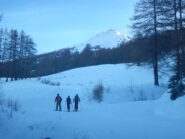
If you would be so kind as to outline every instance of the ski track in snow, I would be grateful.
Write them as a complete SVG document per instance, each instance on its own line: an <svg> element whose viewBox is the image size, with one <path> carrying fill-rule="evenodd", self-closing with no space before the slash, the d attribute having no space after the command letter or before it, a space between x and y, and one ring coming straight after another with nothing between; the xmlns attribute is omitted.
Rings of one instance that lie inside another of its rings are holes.
<svg viewBox="0 0 185 139"><path fill-rule="evenodd" d="M71 70L53 75L42 77L41 80L49 80L53 82L60 82L60 86L53 86L42 84L38 79L32 79L14 82L2 83L4 93L6 98L11 98L17 100L21 106L19 112L13 114L13 118L9 119L4 115L0 116L0 139L42 139L49 137L52 139L184 139L185 135L185 116L184 109L185 99L184 97L174 102L169 100L169 94L165 93L166 88L158 87L154 87L153 84L152 70L141 67L132 67L128 68L125 64L119 64L117 65L104 65L81 68ZM79 112L66 112L65 98L69 95L73 97L77 92L81 98L80 108ZM98 103L91 100L92 89L99 82L103 83L105 89L104 100L102 103ZM58 112L54 111L55 107L54 98L58 92L63 97L62 112ZM135 101L143 98L148 100L142 101Z"/></svg>

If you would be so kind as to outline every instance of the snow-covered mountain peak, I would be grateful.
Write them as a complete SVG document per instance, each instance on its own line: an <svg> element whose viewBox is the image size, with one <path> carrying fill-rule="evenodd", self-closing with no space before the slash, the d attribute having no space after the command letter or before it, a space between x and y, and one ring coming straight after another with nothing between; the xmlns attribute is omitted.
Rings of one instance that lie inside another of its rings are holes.
<svg viewBox="0 0 185 139"><path fill-rule="evenodd" d="M110 29L106 31L104 31L98 34L93 37L92 37L85 42L75 45L74 46L78 51L82 51L85 47L88 43L89 44L93 47L96 46L100 46L102 48L113 48L118 47L121 43L126 42L131 40L131 38L125 35L119 31L114 29Z"/></svg>
<svg viewBox="0 0 185 139"><path fill-rule="evenodd" d="M110 30L104 31L98 34L94 37L93 37L88 40L93 40L99 38L99 39L103 39L112 38L113 42L116 38L123 39L125 41L127 41L132 40L127 36L125 35L121 32L117 30L113 29L108 29Z"/></svg>

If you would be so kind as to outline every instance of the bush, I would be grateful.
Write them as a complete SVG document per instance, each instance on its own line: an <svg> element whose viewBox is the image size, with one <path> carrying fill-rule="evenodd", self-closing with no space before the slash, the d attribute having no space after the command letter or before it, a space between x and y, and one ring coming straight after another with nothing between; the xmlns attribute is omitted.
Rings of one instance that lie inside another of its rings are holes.
<svg viewBox="0 0 185 139"><path fill-rule="evenodd" d="M139 101L143 101L147 100L147 97L146 97L144 92L142 88L139 90L138 102Z"/></svg>
<svg viewBox="0 0 185 139"><path fill-rule="evenodd" d="M2 92L0 92L0 106L3 105L4 101L4 96Z"/></svg>
<svg viewBox="0 0 185 139"><path fill-rule="evenodd" d="M38 77L37 80L40 81L41 79L41 77Z"/></svg>
<svg viewBox="0 0 185 139"><path fill-rule="evenodd" d="M58 82L51 82L50 80L44 79L40 81L42 82L41 83L48 85L55 86L60 86L60 83Z"/></svg>
<svg viewBox="0 0 185 139"><path fill-rule="evenodd" d="M4 94L2 90L1 85L0 86L0 112L3 112L4 110L4 105L5 99L4 98Z"/></svg>
<svg viewBox="0 0 185 139"><path fill-rule="evenodd" d="M9 116L11 119L13 116L13 112L17 112L20 108L20 103L19 105L18 101L10 99L7 101L7 107L10 109Z"/></svg>
<svg viewBox="0 0 185 139"><path fill-rule="evenodd" d="M94 87L93 92L93 99L99 102L101 102L103 99L104 87L102 83L100 83Z"/></svg>
<svg viewBox="0 0 185 139"><path fill-rule="evenodd" d="M13 118L13 112L15 112L19 111L20 107L20 103L19 105L18 101L10 99L6 100L4 99L4 95L2 91L2 89L0 89L0 112L5 113L7 113L9 117L9 118ZM6 104L7 102L7 106Z"/></svg>
<svg viewBox="0 0 185 139"><path fill-rule="evenodd" d="M47 85L51 83L50 80L47 80L45 79L40 82Z"/></svg>

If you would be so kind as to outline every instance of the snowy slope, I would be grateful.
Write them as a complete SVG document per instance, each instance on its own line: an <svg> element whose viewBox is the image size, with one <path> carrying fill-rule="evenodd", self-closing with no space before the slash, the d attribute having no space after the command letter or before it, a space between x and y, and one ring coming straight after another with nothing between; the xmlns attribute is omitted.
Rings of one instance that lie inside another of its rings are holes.
<svg viewBox="0 0 185 139"><path fill-rule="evenodd" d="M49 137L52 139L59 139L63 138L68 139L143 139L184 139L185 135L184 129L185 127L185 116L184 112L185 98L182 98L174 102L170 102L168 94L164 94L166 90L165 88L157 87L153 87L153 80L152 71L146 67L132 67L128 68L125 64L120 64L116 65L102 65L76 69L41 78L40 80L34 79L5 83L3 83L3 88L6 98L12 98L17 100L21 104L21 108L19 112L14 114L13 119L7 119L5 114L0 116L0 139L42 139ZM69 95L73 97L77 92L81 98L80 109L79 113L71 112L66 112L65 98ZM104 101L100 104L90 100L93 86L100 82L102 82L106 89L104 96ZM64 100L62 104L63 108L63 112L58 112L54 111L55 106L54 99L57 93L61 94ZM60 86L53 86L40 83L44 80L50 80L50 82L60 82ZM143 97L145 101L136 101L139 100L143 100Z"/></svg>
<svg viewBox="0 0 185 139"><path fill-rule="evenodd" d="M104 85L106 94L104 100L105 98L104 102L112 103L122 101L120 102L127 101L134 101L140 99L141 95L143 95L143 99L147 99L147 100L159 98L165 90L164 88L157 88L153 86L153 81L152 70L151 70L146 67L145 68L141 67L136 67L128 68L130 67L124 64L118 64L116 65L104 65L81 68L71 70L61 73L41 78L43 79L50 80L54 82L59 82L61 85L61 91L73 93L79 93L85 95L85 99L90 98L90 97L93 87L99 83L101 83ZM65 91L66 87L66 85L68 90ZM69 91L70 87L72 87L71 90L70 89Z"/></svg>

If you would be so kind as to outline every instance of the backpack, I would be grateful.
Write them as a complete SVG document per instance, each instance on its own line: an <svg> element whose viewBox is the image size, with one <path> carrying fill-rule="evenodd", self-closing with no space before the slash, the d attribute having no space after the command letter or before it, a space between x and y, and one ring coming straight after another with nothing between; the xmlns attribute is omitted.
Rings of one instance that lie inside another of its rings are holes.
<svg viewBox="0 0 185 139"><path fill-rule="evenodd" d="M57 102L61 102L62 100L63 99L59 96L57 96L56 99Z"/></svg>

